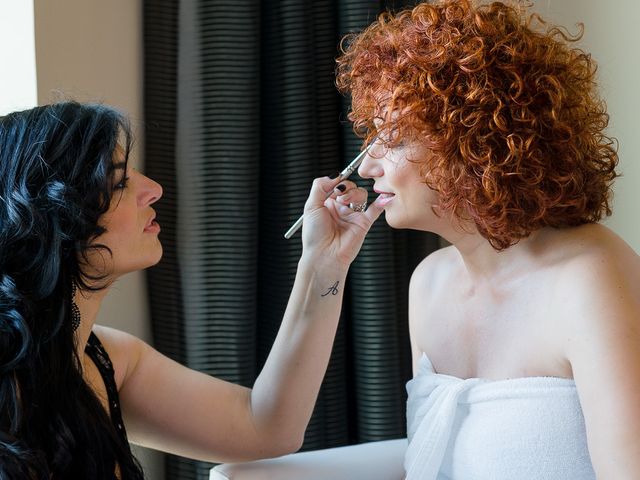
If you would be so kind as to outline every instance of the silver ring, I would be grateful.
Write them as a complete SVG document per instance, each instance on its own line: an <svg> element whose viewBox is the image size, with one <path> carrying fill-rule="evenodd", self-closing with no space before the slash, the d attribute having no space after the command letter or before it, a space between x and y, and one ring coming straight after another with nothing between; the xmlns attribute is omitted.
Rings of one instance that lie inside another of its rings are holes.
<svg viewBox="0 0 640 480"><path fill-rule="evenodd" d="M350 203L349 206L349 208L356 212L363 212L366 210L367 204L365 203L360 204L354 203Z"/></svg>

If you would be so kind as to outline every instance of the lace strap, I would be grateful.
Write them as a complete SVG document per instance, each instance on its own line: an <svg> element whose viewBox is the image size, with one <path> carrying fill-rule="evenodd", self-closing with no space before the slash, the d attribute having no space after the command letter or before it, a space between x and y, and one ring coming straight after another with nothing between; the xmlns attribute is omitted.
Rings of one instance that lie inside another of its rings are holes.
<svg viewBox="0 0 640 480"><path fill-rule="evenodd" d="M85 351L92 360L98 369L103 380L106 388L111 419L118 434L127 445L128 441L122 417L117 388L115 380L115 372L111 361L101 342L95 334L91 332Z"/></svg>

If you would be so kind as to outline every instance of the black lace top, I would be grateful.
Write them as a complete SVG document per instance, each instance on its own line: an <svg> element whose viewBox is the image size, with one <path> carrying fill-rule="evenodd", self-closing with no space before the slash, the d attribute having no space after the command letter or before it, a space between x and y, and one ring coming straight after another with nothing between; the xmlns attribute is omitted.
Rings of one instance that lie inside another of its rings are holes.
<svg viewBox="0 0 640 480"><path fill-rule="evenodd" d="M115 380L113 365L106 351L97 336L92 332L89 337L88 342L85 348L85 352L91 359L97 367L106 387L107 394L111 419L118 434L125 443L123 444L128 445L127 437L122 417L117 388Z"/></svg>

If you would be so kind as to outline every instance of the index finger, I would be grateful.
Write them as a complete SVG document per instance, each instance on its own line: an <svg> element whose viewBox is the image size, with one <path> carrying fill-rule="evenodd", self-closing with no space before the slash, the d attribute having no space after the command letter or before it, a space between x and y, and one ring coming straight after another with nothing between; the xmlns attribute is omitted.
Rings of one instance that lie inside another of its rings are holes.
<svg viewBox="0 0 640 480"><path fill-rule="evenodd" d="M334 179L327 177L322 177L314 179L310 193L304 208L305 211L319 209L317 208L322 208L327 197L342 180L339 176Z"/></svg>

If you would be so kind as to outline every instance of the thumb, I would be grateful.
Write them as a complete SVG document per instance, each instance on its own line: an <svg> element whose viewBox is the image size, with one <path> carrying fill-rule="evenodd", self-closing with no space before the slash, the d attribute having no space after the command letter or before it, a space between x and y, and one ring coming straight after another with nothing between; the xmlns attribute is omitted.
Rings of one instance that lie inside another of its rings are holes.
<svg viewBox="0 0 640 480"><path fill-rule="evenodd" d="M384 208L379 202L380 196L375 201L371 203L364 213L364 215L368 220L371 226L375 222L384 210Z"/></svg>

